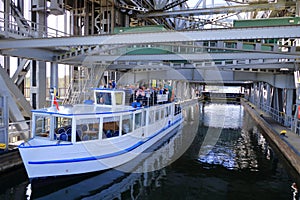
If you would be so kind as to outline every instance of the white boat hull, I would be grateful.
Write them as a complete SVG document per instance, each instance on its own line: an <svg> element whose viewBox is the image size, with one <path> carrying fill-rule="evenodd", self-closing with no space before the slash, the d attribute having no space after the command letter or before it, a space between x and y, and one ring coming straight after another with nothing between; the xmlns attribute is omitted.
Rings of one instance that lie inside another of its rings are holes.
<svg viewBox="0 0 300 200"><path fill-rule="evenodd" d="M107 139L105 142L97 140L73 143L63 143L57 144L50 141L48 145L38 146L34 145L35 142L40 143L36 140L43 140L36 138L27 142L33 145L19 146L19 150L22 158L29 178L33 178L53 176L60 176L86 173L110 169L126 163L138 156L170 132L176 128L182 123L183 119L179 118L172 124L168 124L152 134L150 134L146 137L142 137L137 135L126 135L116 138Z"/></svg>

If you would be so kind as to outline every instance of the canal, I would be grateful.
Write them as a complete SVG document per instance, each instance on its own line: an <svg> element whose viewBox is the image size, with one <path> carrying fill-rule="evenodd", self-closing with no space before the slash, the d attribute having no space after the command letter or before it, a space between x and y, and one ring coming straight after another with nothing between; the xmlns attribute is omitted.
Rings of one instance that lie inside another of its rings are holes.
<svg viewBox="0 0 300 200"><path fill-rule="evenodd" d="M170 134L168 138L144 153L132 162L118 168L99 173L95 173L82 176L36 180L30 183L23 167L0 176L0 199L107 199L130 199L165 200L174 199L178 200L185 199L224 200L235 199L248 200L252 199L259 200L284 200L293 199L293 194L291 188L293 182L299 183L299 177L280 154L264 136L264 132L254 122L239 104L211 103L200 103L183 109L185 120L181 130Z"/></svg>

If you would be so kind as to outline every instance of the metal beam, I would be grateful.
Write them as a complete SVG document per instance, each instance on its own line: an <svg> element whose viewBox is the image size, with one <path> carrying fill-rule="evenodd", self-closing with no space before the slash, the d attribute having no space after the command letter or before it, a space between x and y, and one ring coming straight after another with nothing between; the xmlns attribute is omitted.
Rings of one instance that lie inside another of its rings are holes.
<svg viewBox="0 0 300 200"><path fill-rule="evenodd" d="M9 77L7 73L5 72L3 68L0 67L0 90L1 94L7 95L9 103L9 107L10 117L11 117L13 121L21 121L25 120L23 116L31 117L31 112L32 108L24 96ZM24 125L22 122L21 126L25 129L26 127L28 130L28 126L24 121ZM22 111L18 108L22 108Z"/></svg>
<svg viewBox="0 0 300 200"><path fill-rule="evenodd" d="M257 82L261 81L262 82L266 82L275 87L278 88L295 89L294 79L293 74L278 74L266 73L262 73L256 72L258 73L237 72L234 72L234 79L232 80L243 81L250 81Z"/></svg>
<svg viewBox="0 0 300 200"><path fill-rule="evenodd" d="M248 5L227 6L223 6L211 8L190 9L184 10L168 11L164 11L152 12L141 14L143 13L137 14L137 18L166 17L187 16L205 15L220 14L230 13L243 12L249 12L257 10L280 10L285 9L287 5L286 2L284 3L270 3L260 4L252 5L254 4ZM295 5L295 3L293 3L289 5Z"/></svg>
<svg viewBox="0 0 300 200"><path fill-rule="evenodd" d="M294 63L273 63L263 64L257 63L241 64L235 63L237 64L228 64L224 63L218 64L212 61L212 62L187 63L153 63L144 61L146 62L135 62L137 63L131 62L115 62L111 64L107 64L106 67L107 70L129 70L133 69L138 70L155 71L159 71L173 69L178 69L191 70L195 69L198 70L202 70L213 69L219 71L223 70L226 71L231 70L249 72L274 73L280 73L280 69L284 68L289 71L294 71L295 66ZM106 65L101 65L104 66Z"/></svg>
<svg viewBox="0 0 300 200"><path fill-rule="evenodd" d="M219 29L207 29L199 31L183 31L178 32L172 31L145 33L128 33L113 35L106 35L71 37L50 38L32 39L8 40L0 40L0 49L34 48L43 48L71 46L79 46L102 45L136 44L153 43L181 42L188 41L233 40L255 39L284 38L300 38L300 25L294 25L292 26L279 26L269 27L241 28Z"/></svg>
<svg viewBox="0 0 300 200"><path fill-rule="evenodd" d="M99 61L103 62L104 61L145 61L143 60L152 61L163 60L167 61L178 60L196 61L213 60L229 60L227 59L235 60L233 59L241 60L264 59L264 63L268 59L274 60L279 59L296 59L300 57L300 55L277 54L269 53L256 53L246 52L214 53L207 53L203 52L203 53L180 54L176 54L144 55L95 55L85 56L76 60L83 62L91 62L91 63Z"/></svg>
<svg viewBox="0 0 300 200"><path fill-rule="evenodd" d="M59 55L59 53L56 53L53 51L45 49L31 48L29 48L25 50L23 49L8 49L0 50L0 54L2 55L6 55L15 57L22 58L30 59L42 61L53 61L53 59L54 57Z"/></svg>

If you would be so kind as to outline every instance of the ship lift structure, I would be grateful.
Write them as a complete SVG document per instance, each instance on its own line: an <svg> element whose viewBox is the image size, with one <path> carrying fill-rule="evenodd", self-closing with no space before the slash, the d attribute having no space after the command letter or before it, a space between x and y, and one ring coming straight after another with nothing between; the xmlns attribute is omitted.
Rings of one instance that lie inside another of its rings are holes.
<svg viewBox="0 0 300 200"><path fill-rule="evenodd" d="M289 117L284 123L298 133L298 120L291 119L298 114L296 107L300 104L299 95L300 74L299 69L300 47L300 1L276 0L222 0L218 1L202 0L197 1L185 0L31 0L0 0L0 92L0 126L9 122L9 128L0 128L0 144L27 138L29 134L30 110L46 106L50 88L59 88L60 84L59 74L67 67L69 70L67 82L68 88L61 103L66 104L80 102L89 96L88 90L112 79L121 84L129 84L144 80L173 80L172 84L177 88L177 95L183 99L192 97L180 92L188 87L189 91L202 85L244 85L252 102L276 111ZM25 90L26 77L30 77L30 91ZM56 19L55 27L49 18ZM4 137L9 132L16 132L8 137ZM49 82L46 75L50 75Z"/></svg>

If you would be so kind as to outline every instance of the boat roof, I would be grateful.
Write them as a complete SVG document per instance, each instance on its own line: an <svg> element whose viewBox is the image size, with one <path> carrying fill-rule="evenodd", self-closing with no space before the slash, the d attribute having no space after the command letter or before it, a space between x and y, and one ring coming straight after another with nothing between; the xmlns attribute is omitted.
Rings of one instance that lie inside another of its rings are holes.
<svg viewBox="0 0 300 200"><path fill-rule="evenodd" d="M115 92L125 92L124 89L117 89L113 88L115 89L107 88L93 88L90 90L96 91L100 91Z"/></svg>
<svg viewBox="0 0 300 200"><path fill-rule="evenodd" d="M42 109L32 110L33 113L48 114L53 114L65 116L84 115L107 114L111 114L115 113L115 114L124 112L128 112L138 110L142 108L135 108L131 106L104 106L95 104L89 105L91 104L76 104L74 105L69 105L59 106L59 110L58 110L54 107L44 108Z"/></svg>

